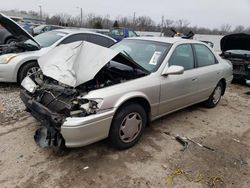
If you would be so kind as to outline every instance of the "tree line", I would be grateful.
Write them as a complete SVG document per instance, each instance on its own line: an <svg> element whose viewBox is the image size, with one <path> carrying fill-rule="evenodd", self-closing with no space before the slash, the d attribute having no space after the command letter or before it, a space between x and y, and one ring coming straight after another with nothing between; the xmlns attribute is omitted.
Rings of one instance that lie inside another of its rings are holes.
<svg viewBox="0 0 250 188"><path fill-rule="evenodd" d="M232 33L241 33L241 32L250 34L250 26L246 27L239 25L234 28L229 24L224 24L219 28L213 29L202 27L196 26L192 26L190 22L186 19L182 19L174 20L162 17L161 23L156 23L153 19L148 16L135 16L135 14L132 16L118 16L115 20L111 19L108 14L103 16L98 15L91 13L83 16L83 19L79 16L73 16L69 14L59 13L60 14L55 14L51 16L47 14L43 14L43 18L46 20L46 24L57 25L72 27L94 28L99 29L109 29L112 27L125 27L133 29L139 31L146 31L163 32L166 36L170 36L174 33L170 30L172 28L177 31L185 34L191 31L194 33L203 34L213 34L224 35ZM21 15L24 17L40 18L40 14L34 11L27 11L12 10L8 11L1 11L9 15L16 16Z"/></svg>

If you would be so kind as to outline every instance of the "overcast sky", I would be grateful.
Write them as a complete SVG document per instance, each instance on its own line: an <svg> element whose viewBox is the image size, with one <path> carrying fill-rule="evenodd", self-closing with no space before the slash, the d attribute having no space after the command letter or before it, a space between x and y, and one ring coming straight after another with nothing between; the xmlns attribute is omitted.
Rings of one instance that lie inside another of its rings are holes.
<svg viewBox="0 0 250 188"><path fill-rule="evenodd" d="M246 27L250 27L250 0L125 0L121 1L113 0L0 0L0 9L3 10L17 9L22 10L28 10L39 11L39 5L41 5L43 11L49 14L64 13L75 15L80 14L80 10L75 7L82 7L85 15L89 13L94 13L98 15L105 15L109 14L110 18L114 19L118 16L132 16L135 11L137 16L146 15L152 18L155 22L160 23L162 15L166 18L177 20L178 19L185 19L189 21L192 26L199 26L213 28L218 28L223 24L229 24L233 26L242 25Z"/></svg>

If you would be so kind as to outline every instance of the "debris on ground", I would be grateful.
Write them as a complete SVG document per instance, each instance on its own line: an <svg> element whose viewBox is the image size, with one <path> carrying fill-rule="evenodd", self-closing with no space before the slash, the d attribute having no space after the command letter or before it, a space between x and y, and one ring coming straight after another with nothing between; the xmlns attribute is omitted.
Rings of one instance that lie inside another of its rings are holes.
<svg viewBox="0 0 250 188"><path fill-rule="evenodd" d="M173 185L174 183L174 178L178 176L183 176L185 177L187 181L192 182L197 182L195 183L203 182L209 185L210 187L215 188L220 187L221 184L223 184L223 181L221 177L217 176L209 176L199 172L197 176L193 178L191 176L189 173L180 168L178 168L172 172L165 180L165 184L168 185Z"/></svg>
<svg viewBox="0 0 250 188"><path fill-rule="evenodd" d="M174 139L175 137L175 140L179 142L183 147L181 150L181 151L185 151L187 148L189 143L187 142L189 141L199 146L207 149L212 151L216 151L214 149L208 146L204 145L201 144L187 137L182 137L178 135L175 135L169 132L163 132L166 134L173 137Z"/></svg>

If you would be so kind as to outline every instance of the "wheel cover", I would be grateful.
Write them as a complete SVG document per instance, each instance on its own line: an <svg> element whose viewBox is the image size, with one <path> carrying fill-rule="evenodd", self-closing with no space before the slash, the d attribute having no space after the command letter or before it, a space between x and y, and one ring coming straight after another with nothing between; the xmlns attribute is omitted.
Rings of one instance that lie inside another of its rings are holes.
<svg viewBox="0 0 250 188"><path fill-rule="evenodd" d="M213 103L216 104L219 102L221 96L222 90L220 86L217 86L214 92L213 97Z"/></svg>
<svg viewBox="0 0 250 188"><path fill-rule="evenodd" d="M30 67L32 68L28 69L27 74L25 75L30 76L38 72L39 70L40 72L40 68L38 67Z"/></svg>
<svg viewBox="0 0 250 188"><path fill-rule="evenodd" d="M32 68L28 69L26 76L29 76L34 75L36 79L37 78L43 79L43 75L40 69L40 67L30 67Z"/></svg>
<svg viewBox="0 0 250 188"><path fill-rule="evenodd" d="M140 115L141 114L135 113L137 112L132 112L125 117L122 122L119 130L119 134L121 141L125 143L129 143L136 139L139 134L140 134L142 127L142 119Z"/></svg>

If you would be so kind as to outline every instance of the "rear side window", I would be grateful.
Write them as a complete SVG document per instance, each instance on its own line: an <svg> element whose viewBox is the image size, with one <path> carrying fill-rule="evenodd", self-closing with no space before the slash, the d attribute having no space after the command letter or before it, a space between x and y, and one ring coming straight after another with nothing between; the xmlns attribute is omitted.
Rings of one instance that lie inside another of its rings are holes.
<svg viewBox="0 0 250 188"><path fill-rule="evenodd" d="M193 45L196 53L198 66L201 67L215 64L216 62L214 54L204 45L200 44L195 44Z"/></svg>
<svg viewBox="0 0 250 188"><path fill-rule="evenodd" d="M113 43L114 45L114 41L106 37L101 36L92 34L74 34L76 35L72 35L62 41L61 44L66 44L78 41L85 41L93 43L104 47L108 47L112 45Z"/></svg>
<svg viewBox="0 0 250 188"><path fill-rule="evenodd" d="M188 70L194 68L194 60L192 48L190 44L184 44L177 46L172 55L169 61L169 66L174 65L183 66L184 68L184 70Z"/></svg>
<svg viewBox="0 0 250 188"><path fill-rule="evenodd" d="M90 36L90 40L89 41L98 45L105 47L109 47L115 43L114 41L106 37L98 35L91 34Z"/></svg>
<svg viewBox="0 0 250 188"><path fill-rule="evenodd" d="M87 34L76 34L72 35L63 40L60 44L67 44L78 41L89 41L89 36L88 38Z"/></svg>

